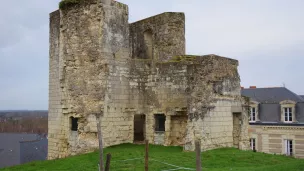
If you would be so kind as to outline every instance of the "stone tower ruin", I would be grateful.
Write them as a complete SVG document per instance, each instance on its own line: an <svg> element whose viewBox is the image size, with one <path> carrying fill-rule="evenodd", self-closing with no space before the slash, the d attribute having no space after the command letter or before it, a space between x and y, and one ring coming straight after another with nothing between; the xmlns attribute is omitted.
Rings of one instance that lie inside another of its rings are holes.
<svg viewBox="0 0 304 171"><path fill-rule="evenodd" d="M140 142L146 139L151 143L169 146L183 146L185 150L194 150L194 140L201 140L202 150L207 150L222 147L236 147L242 149L248 148L248 117L242 103L240 92L240 80L238 72L238 61L231 59L214 55L194 56L185 54L185 17L183 13L167 12L133 23L128 23L128 6L115 1L87 0L71 3L67 2L61 4L60 9L50 14L50 51L49 94L49 142L48 159L55 159L92 151L98 148L97 130L95 114L103 113L101 118L103 137L105 147L124 143Z"/></svg>

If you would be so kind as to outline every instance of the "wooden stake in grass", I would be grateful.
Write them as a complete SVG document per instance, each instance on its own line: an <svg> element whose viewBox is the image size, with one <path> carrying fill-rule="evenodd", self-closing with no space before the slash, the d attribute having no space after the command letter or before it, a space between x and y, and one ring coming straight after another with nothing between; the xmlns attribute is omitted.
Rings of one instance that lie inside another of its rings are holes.
<svg viewBox="0 0 304 171"><path fill-rule="evenodd" d="M110 164L111 158L111 154L107 154L106 164L105 169L105 171L110 171Z"/></svg>
<svg viewBox="0 0 304 171"><path fill-rule="evenodd" d="M196 158L196 171L202 171L202 167L200 166L202 166L201 161L201 145L200 141L197 140L195 143Z"/></svg>
<svg viewBox="0 0 304 171"><path fill-rule="evenodd" d="M100 115L102 114L96 114L97 126L98 134L99 144L100 158L99 162L100 160L99 169L100 171L104 171L103 156L103 149L102 134L101 130Z"/></svg>
<svg viewBox="0 0 304 171"><path fill-rule="evenodd" d="M145 171L146 171L150 170L148 168L148 164L149 158L148 160L149 156L149 141L147 140L145 140Z"/></svg>

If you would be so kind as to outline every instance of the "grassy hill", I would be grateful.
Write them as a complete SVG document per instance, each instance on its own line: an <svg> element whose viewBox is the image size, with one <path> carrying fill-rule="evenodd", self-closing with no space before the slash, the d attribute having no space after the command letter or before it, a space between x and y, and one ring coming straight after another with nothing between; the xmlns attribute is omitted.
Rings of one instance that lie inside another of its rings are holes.
<svg viewBox="0 0 304 171"><path fill-rule="evenodd" d="M242 151L232 148L224 148L208 151L202 153L202 162L204 171L285 171L304 171L304 160L296 159L290 157L250 152L252 151ZM152 145L150 145L150 152L149 171L162 171L177 170L181 171L186 170L195 170L195 152L183 152L181 147L167 147ZM0 169L0 171L98 171L98 152L97 152L71 157L64 159L30 163L23 165L4 169ZM125 145L122 145L106 148L104 153L112 153L111 171L144 171L144 145L123 144Z"/></svg>

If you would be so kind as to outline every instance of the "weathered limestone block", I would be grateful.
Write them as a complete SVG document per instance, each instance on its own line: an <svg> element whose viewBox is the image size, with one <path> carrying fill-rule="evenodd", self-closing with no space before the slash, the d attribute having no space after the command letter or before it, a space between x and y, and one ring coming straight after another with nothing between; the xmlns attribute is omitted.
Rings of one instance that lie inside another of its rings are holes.
<svg viewBox="0 0 304 171"><path fill-rule="evenodd" d="M154 144L160 145L164 145L165 141L165 133L163 132L158 132L154 133Z"/></svg>
<svg viewBox="0 0 304 171"><path fill-rule="evenodd" d="M161 14L130 24L130 41L132 53L132 58L151 59L162 61L168 60L174 56L179 55L185 55L185 17L183 13L169 13L169 12ZM153 47L152 54L154 55L149 56L148 48L146 45L145 35L151 33L151 38L153 42Z"/></svg>

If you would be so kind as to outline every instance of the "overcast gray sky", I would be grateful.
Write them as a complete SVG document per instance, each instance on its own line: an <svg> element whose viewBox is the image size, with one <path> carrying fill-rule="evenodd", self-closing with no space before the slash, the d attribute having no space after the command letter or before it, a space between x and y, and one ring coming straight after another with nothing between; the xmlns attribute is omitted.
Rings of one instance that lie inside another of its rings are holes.
<svg viewBox="0 0 304 171"><path fill-rule="evenodd" d="M131 22L164 12L186 12L186 29L187 53L200 55L209 54L215 54L232 58L238 59L240 63L239 70L243 86L255 85L259 87L280 86L284 83L286 87L298 94L304 94L304 76L303 72L304 60L304 21L304 0L299 0L183 0L120 0L129 5ZM10 0L1 2L0 10L0 110L13 109L29 109L33 110L48 109L48 87L49 27L49 13L57 9L60 0Z"/></svg>

